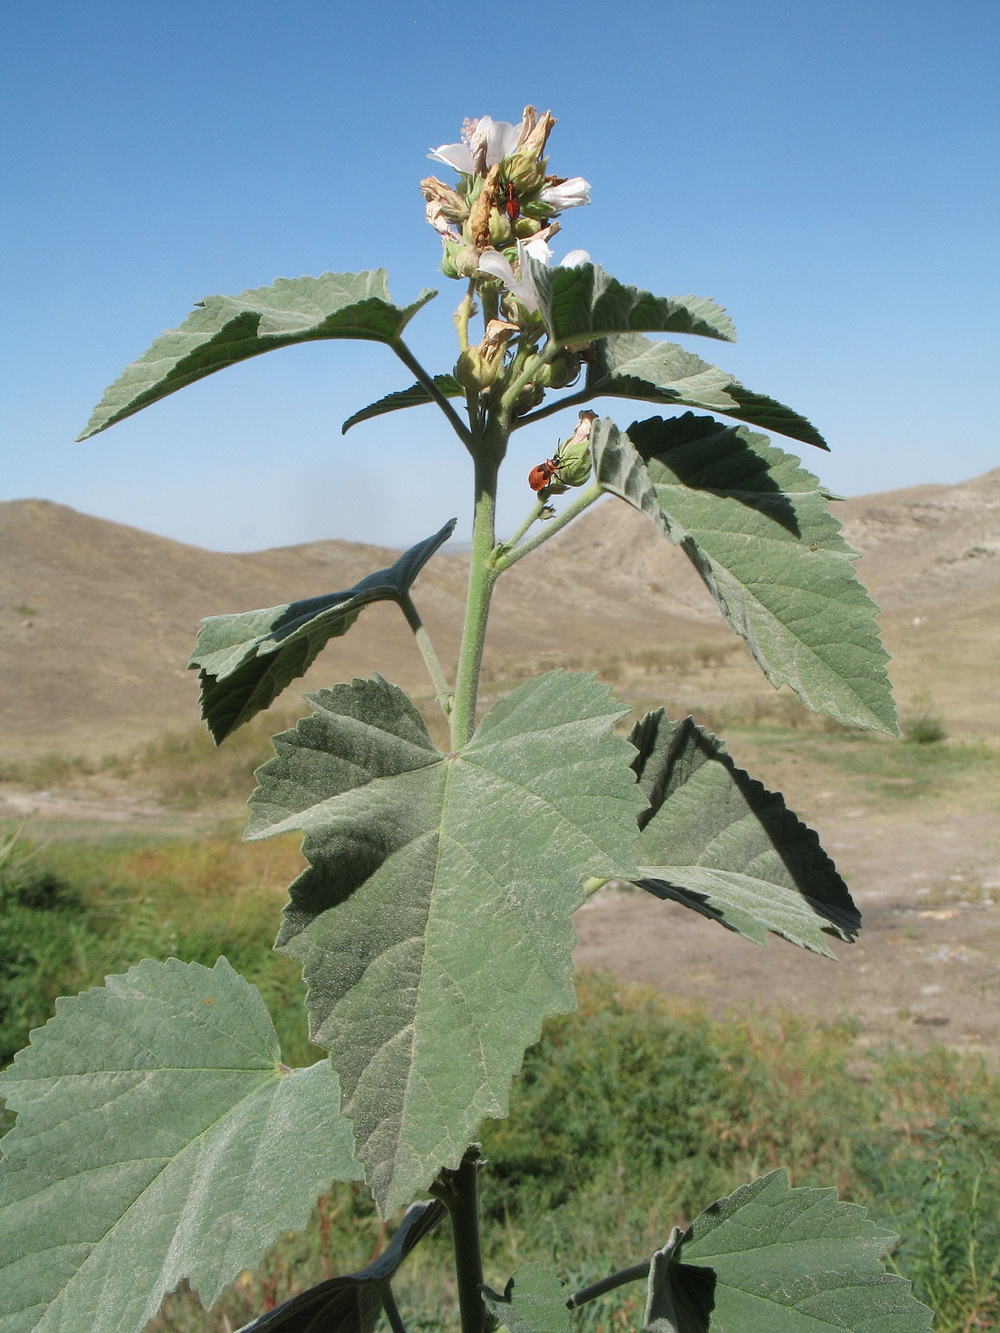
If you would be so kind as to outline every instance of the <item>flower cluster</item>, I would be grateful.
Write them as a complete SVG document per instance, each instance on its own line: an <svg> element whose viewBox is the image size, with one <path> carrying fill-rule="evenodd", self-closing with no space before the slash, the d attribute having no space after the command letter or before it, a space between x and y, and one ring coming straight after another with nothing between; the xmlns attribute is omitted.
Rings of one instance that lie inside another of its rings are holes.
<svg viewBox="0 0 1000 1333"><path fill-rule="evenodd" d="M431 176L421 182L428 221L443 239L442 270L450 277L469 278L478 275L499 279L529 313L538 308L527 256L547 262L551 253L547 243L559 228L557 214L568 208L589 203L589 185L582 177L564 178L546 174L545 146L555 120L548 111L540 115L531 107L526 107L518 126L486 117L465 123L459 143L442 145L428 156L453 168L461 177L456 189ZM568 257L572 262L584 262L587 257L581 250Z"/></svg>

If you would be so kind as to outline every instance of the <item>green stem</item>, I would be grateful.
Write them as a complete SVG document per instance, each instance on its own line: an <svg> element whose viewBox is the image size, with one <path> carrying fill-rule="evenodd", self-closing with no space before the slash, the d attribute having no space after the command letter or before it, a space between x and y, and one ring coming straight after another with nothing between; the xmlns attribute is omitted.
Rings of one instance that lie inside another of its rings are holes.
<svg viewBox="0 0 1000 1333"><path fill-rule="evenodd" d="M462 421L449 400L435 382L433 377L423 367L400 339L389 344L398 357L413 373L420 383L437 403L464 444L469 448L472 438L470 430Z"/></svg>
<svg viewBox="0 0 1000 1333"><path fill-rule="evenodd" d="M377 1290L387 1318L393 1333L407 1333L388 1280L377 1281Z"/></svg>
<svg viewBox="0 0 1000 1333"><path fill-rule="evenodd" d="M566 1304L571 1309L577 1308L622 1285L649 1276L650 1265L648 1261L619 1271L600 1281L582 1289L568 1298Z"/></svg>
<svg viewBox="0 0 1000 1333"><path fill-rule="evenodd" d="M544 506L542 501L538 500L523 523L509 540L503 544L507 550L512 549L538 519Z"/></svg>
<svg viewBox="0 0 1000 1333"><path fill-rule="evenodd" d="M514 424L514 428L518 429L544 419L566 408L587 402L594 397L594 391L588 386L574 393L535 410L518 419Z"/></svg>
<svg viewBox="0 0 1000 1333"><path fill-rule="evenodd" d="M595 481L589 486L560 514L548 523L543 531L514 549L507 551L496 559L495 568L497 576L558 532L605 493Z"/></svg>
<svg viewBox="0 0 1000 1333"><path fill-rule="evenodd" d="M480 440L475 454L475 504L466 613L456 678L455 698L451 718L453 748L457 750L467 743L475 729L479 678L492 591L497 575L491 557L495 543L495 505L497 476L502 449L491 448L488 440Z"/></svg>
<svg viewBox="0 0 1000 1333"><path fill-rule="evenodd" d="M484 1333L486 1325L486 1310L482 1297L483 1270L479 1226L478 1193L478 1172L481 1162L476 1147L468 1150L457 1170L443 1169L428 1191L447 1206L451 1223L462 1333Z"/></svg>
<svg viewBox="0 0 1000 1333"><path fill-rule="evenodd" d="M414 634L416 643L423 657L436 691L436 699L446 717L450 716L453 700L453 696L430 638L410 595L406 593L399 599L399 604Z"/></svg>

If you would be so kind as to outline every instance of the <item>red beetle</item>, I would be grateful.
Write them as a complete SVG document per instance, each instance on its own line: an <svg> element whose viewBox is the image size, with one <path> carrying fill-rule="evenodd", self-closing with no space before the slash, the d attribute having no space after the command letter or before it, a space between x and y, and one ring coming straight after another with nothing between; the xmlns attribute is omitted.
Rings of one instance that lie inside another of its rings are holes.
<svg viewBox="0 0 1000 1333"><path fill-rule="evenodd" d="M519 200L514 184L508 183L504 188L505 211L508 218L512 223L520 217L521 213Z"/></svg>
<svg viewBox="0 0 1000 1333"><path fill-rule="evenodd" d="M540 492L556 478L561 461L559 450L555 455L532 468L528 475L528 483L533 491Z"/></svg>

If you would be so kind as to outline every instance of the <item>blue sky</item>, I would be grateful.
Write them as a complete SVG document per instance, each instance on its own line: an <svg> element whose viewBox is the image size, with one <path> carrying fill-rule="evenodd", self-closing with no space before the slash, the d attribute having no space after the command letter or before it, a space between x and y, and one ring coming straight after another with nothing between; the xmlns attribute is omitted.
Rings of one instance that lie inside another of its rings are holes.
<svg viewBox="0 0 1000 1333"><path fill-rule="evenodd" d="M412 347L431 370L449 370L455 357L451 316L460 288L437 273L438 241L424 221L417 181L432 171L427 148L455 139L466 115L517 120L525 102L552 109L559 122L550 141L550 170L592 182L592 206L564 214L563 248L585 247L614 276L664 295L696 292L726 304L741 336L735 347L690 338L689 347L812 418L831 442L831 456L781 439L840 494L963 480L996 466L998 155L1000 11L993 0L686 0L582 0L484 5L296 0L7 0L0 17L6 186L2 499L37 496L213 549L243 550L331 537L405 545L457 513L466 534L472 468L434 407L339 432L346 415L412 378L384 347L335 343L279 351L208 378L84 444L72 443L106 385L164 329L180 323L195 300L298 275L386 266L394 299L405 305L426 285L442 292L410 327ZM515 436L501 498L501 523L512 528L529 506L525 472L552 451L563 423L558 417ZM650 410L611 400L597 407L623 425Z"/></svg>

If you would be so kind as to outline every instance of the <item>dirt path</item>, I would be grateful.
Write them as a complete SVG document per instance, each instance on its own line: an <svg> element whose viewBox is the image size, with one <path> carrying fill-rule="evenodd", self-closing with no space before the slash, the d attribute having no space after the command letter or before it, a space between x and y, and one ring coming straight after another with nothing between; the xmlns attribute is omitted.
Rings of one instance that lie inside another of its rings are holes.
<svg viewBox="0 0 1000 1333"><path fill-rule="evenodd" d="M1000 823L989 814L927 816L910 811L891 814L851 810L819 820L823 844L844 871L865 920L859 942L853 946L831 941L840 961L834 963L772 937L763 949L677 905L661 902L642 892L601 891L578 912L577 964L654 986L668 993L704 1001L712 1014L777 1007L827 1019L846 1018L858 1023L861 1044L926 1046L938 1041L1000 1061Z"/></svg>

